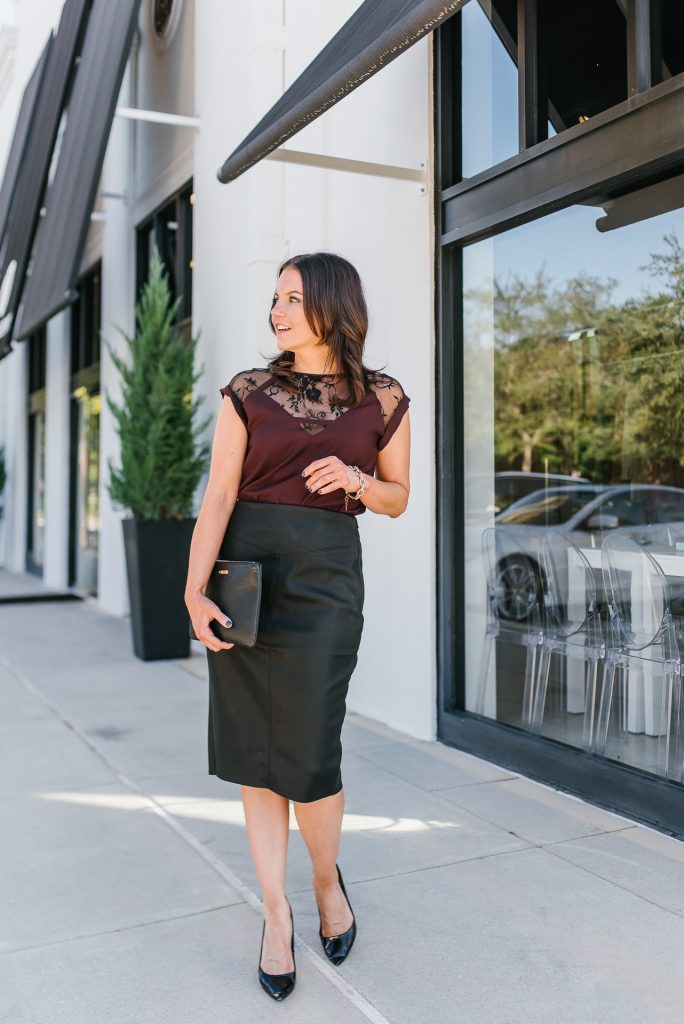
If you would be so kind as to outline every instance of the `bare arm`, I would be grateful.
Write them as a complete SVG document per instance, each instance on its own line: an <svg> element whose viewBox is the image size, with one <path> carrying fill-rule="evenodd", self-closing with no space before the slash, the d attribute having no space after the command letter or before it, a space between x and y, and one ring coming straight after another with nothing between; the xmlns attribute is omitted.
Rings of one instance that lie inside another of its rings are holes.
<svg viewBox="0 0 684 1024"><path fill-rule="evenodd" d="M247 443L247 431L230 400L224 400L217 419L212 446L210 473L191 541L185 596L185 600L197 637L212 651L232 648L233 644L223 642L217 638L209 626L214 617L222 624L226 624L226 612L203 595L236 502Z"/></svg>
<svg viewBox="0 0 684 1024"><path fill-rule="evenodd" d="M363 473L366 489L360 500L365 506L374 512L396 518L404 512L407 506L409 494L410 430L409 413L406 412L394 434L384 449L378 452L375 476ZM350 494L358 490L359 482L355 473L335 455L312 462L302 471L310 491L318 490L322 493L328 493L341 488Z"/></svg>

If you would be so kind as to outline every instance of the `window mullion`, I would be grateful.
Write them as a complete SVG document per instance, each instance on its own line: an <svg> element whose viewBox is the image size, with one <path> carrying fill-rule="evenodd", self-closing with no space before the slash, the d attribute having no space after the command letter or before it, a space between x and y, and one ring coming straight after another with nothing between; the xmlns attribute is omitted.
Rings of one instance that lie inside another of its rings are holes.
<svg viewBox="0 0 684 1024"><path fill-rule="evenodd" d="M627 0L628 85L628 95L633 96L650 88L661 80L661 34L659 30L660 10L660 0Z"/></svg>
<svg viewBox="0 0 684 1024"><path fill-rule="evenodd" d="M540 43L541 39L539 19L540 15L538 0L518 0L518 82L519 104L519 146L521 152L548 137L547 125L548 121L546 87Z"/></svg>

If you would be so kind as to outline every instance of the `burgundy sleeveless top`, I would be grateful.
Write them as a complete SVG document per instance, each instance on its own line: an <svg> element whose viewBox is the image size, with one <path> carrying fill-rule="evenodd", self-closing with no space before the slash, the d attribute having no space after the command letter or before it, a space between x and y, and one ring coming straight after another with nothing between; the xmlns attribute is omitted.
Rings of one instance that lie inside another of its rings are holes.
<svg viewBox="0 0 684 1024"><path fill-rule="evenodd" d="M383 373L369 372L369 388L361 405L349 409L338 396L344 389L340 375L296 373L297 387L290 391L265 367L238 372L220 392L230 398L249 434L237 500L304 505L344 513L344 492L341 488L326 494L308 493L301 471L312 462L332 455L372 476L375 471L378 452L386 446L407 410L410 400L397 380ZM347 514L358 515L366 510L361 500L349 500Z"/></svg>

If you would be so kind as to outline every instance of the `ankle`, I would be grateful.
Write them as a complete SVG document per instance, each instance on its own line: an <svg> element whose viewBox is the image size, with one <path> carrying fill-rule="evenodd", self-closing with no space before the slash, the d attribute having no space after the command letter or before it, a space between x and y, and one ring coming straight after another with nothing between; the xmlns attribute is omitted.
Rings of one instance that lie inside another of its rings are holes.
<svg viewBox="0 0 684 1024"><path fill-rule="evenodd" d="M290 918L290 906L289 902L284 894L282 894L263 898L263 914L266 919Z"/></svg>
<svg viewBox="0 0 684 1024"><path fill-rule="evenodd" d="M324 889L337 887L339 880L335 866L331 871L327 872L321 871L322 870L312 872L312 877L313 885L318 889Z"/></svg>

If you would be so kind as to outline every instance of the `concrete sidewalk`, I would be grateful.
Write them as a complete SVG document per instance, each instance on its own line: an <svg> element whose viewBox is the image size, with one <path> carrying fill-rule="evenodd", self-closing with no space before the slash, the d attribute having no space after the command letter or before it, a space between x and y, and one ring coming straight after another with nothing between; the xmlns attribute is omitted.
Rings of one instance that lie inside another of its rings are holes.
<svg viewBox="0 0 684 1024"><path fill-rule="evenodd" d="M440 744L421 743L351 713L345 722L343 772L347 802L340 862L360 931L348 961L337 970L327 962L320 947L308 857L293 815L287 880L297 932L297 988L277 1007L259 988L256 971L261 934L258 891L243 825L240 788L208 776L206 769L207 687L201 655L184 662L142 663L132 657L128 622L109 617L90 604L46 603L0 607L0 1021L10 1024L261 1024L274 1018L296 1022L424 1024L680 1024L684 1010L684 844Z"/></svg>

